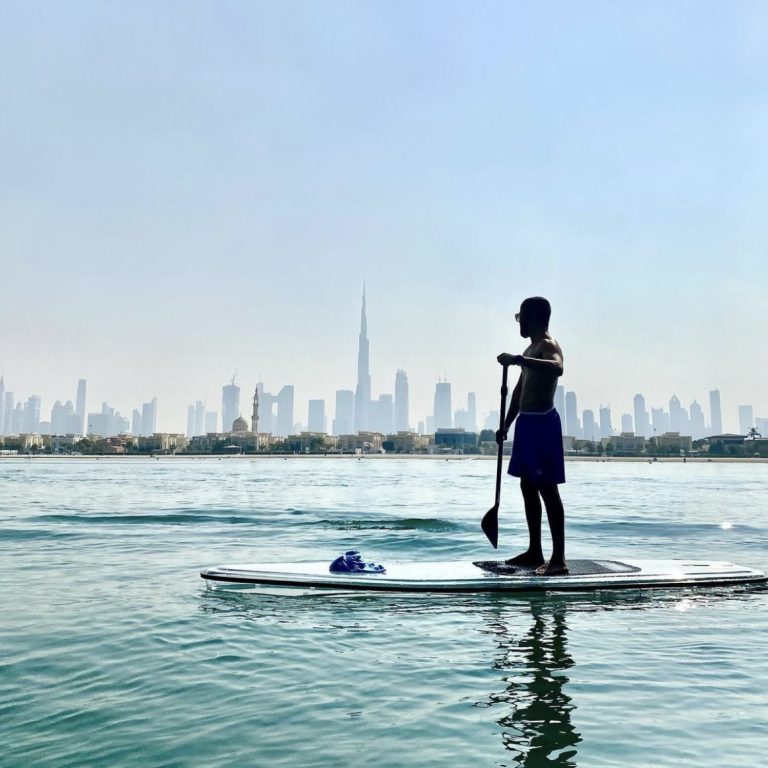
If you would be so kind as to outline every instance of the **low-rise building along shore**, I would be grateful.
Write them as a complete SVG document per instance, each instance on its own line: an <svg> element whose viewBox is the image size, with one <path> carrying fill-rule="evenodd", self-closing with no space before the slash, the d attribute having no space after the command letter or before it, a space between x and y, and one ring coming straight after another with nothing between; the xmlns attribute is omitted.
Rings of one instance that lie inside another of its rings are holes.
<svg viewBox="0 0 768 768"><path fill-rule="evenodd" d="M125 434L106 437L91 436L22 434L0 437L0 449L3 453L84 454L115 455L150 454L218 455L227 454L371 454L480 455L495 456L498 450L494 431L469 432L462 429L438 429L433 435L404 431L388 435L370 431L334 436L321 432L303 432L285 437L249 431L245 422L238 424L236 419L233 430L223 433L214 432L189 438L179 433L154 433L148 436ZM655 458L680 456L741 457L768 457L768 438L752 435L725 434L694 441L690 436L669 432L647 439L629 431L597 441L579 440L567 435L563 437L564 454L569 457L620 457ZM504 454L511 453L512 440L504 445Z"/></svg>

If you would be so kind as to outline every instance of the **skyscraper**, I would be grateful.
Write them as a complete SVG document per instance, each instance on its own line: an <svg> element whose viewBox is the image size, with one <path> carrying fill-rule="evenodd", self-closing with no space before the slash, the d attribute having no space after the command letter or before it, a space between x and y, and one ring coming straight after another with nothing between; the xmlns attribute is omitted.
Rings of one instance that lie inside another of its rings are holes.
<svg viewBox="0 0 768 768"><path fill-rule="evenodd" d="M280 436L287 436L293 433L294 415L294 385L284 385L277 396L277 415L276 434Z"/></svg>
<svg viewBox="0 0 768 768"><path fill-rule="evenodd" d="M589 409L583 411L582 422L583 436L584 440L591 441L596 441L599 437L599 432L595 421L594 412Z"/></svg>
<svg viewBox="0 0 768 768"><path fill-rule="evenodd" d="M631 414L622 414L621 421L621 429L622 433L634 433L633 419Z"/></svg>
<svg viewBox="0 0 768 768"><path fill-rule="evenodd" d="M137 409L133 409L132 413L131 426L131 431L132 435L137 436L142 436L142 417L140 411ZM90 425L88 425L88 434L91 433L90 429Z"/></svg>
<svg viewBox="0 0 768 768"><path fill-rule="evenodd" d="M477 431L477 408L476 393L469 391L467 400L468 422L468 431L474 432Z"/></svg>
<svg viewBox="0 0 768 768"><path fill-rule="evenodd" d="M695 399L691 404L689 409L690 419L690 428L692 439L697 440L703 438L706 432L705 425L704 414L700 405L699 405Z"/></svg>
<svg viewBox="0 0 768 768"><path fill-rule="evenodd" d="M14 407L13 396L13 392L5 391L4 400L0 405L4 412L3 428L4 430L3 434L7 435L11 434L12 428L13 411Z"/></svg>
<svg viewBox="0 0 768 768"><path fill-rule="evenodd" d="M354 423L354 393L350 390L339 390L336 392L335 409L335 417L332 424L332 431L333 435L351 435Z"/></svg>
<svg viewBox="0 0 768 768"><path fill-rule="evenodd" d="M395 413L395 431L409 431L409 386L406 372L401 369L397 370L395 380L395 399L394 403Z"/></svg>
<svg viewBox="0 0 768 768"><path fill-rule="evenodd" d="M88 430L89 435L101 437L107 437L111 435L112 431L111 426L112 414L102 408L102 412L91 412L87 414Z"/></svg>
<svg viewBox="0 0 768 768"><path fill-rule="evenodd" d="M254 392L252 402L251 425L251 431L256 437L259 433L260 409L258 386L257 386ZM257 451L259 448L259 442L257 437L256 439L255 446Z"/></svg>
<svg viewBox="0 0 768 768"><path fill-rule="evenodd" d="M77 435L80 427L80 418L75 412L72 402L68 401L64 404L57 400L51 411L50 434L55 435Z"/></svg>
<svg viewBox="0 0 768 768"><path fill-rule="evenodd" d="M652 427L654 434L660 436L669 431L670 431L669 415L664 410L663 408L651 408Z"/></svg>
<svg viewBox="0 0 768 768"><path fill-rule="evenodd" d="M709 392L710 413L711 425L711 434L718 435L723 434L723 429L721 413L720 391L717 388Z"/></svg>
<svg viewBox="0 0 768 768"><path fill-rule="evenodd" d="M201 435L206 433L204 431L205 427L205 404L201 401L196 401L194 414L194 422L193 426L194 430L194 435Z"/></svg>
<svg viewBox="0 0 768 768"><path fill-rule="evenodd" d="M0 407L2 407L4 411L4 434L9 435L13 433L14 396L12 392L6 391L4 398L4 403L0 403Z"/></svg>
<svg viewBox="0 0 768 768"><path fill-rule="evenodd" d="M565 394L564 385L557 385L555 394L554 403L556 409L560 417L563 427L565 426L566 422Z"/></svg>
<svg viewBox="0 0 768 768"><path fill-rule="evenodd" d="M650 425L648 413L646 409L645 399L642 394L636 394L633 399L634 421L634 431L637 436L650 437Z"/></svg>
<svg viewBox="0 0 768 768"><path fill-rule="evenodd" d="M0 375L0 435L4 435L5 409L5 389L4 380L2 375Z"/></svg>
<svg viewBox="0 0 768 768"><path fill-rule="evenodd" d="M36 395L31 395L28 399L24 406L23 413L22 432L30 434L39 432L40 418L41 398Z"/></svg>
<svg viewBox="0 0 768 768"><path fill-rule="evenodd" d="M156 427L157 413L157 397L154 397L151 401L143 404L141 414L141 435L146 436L151 436L157 431Z"/></svg>
<svg viewBox="0 0 768 768"><path fill-rule="evenodd" d="M236 376L234 374L229 385L222 386L222 431L226 433L232 430L233 423L240 415L240 388L235 383Z"/></svg>
<svg viewBox="0 0 768 768"><path fill-rule="evenodd" d="M78 382L76 397L75 413L79 418L79 435L85 435L86 404L86 391L87 383L85 379L79 379Z"/></svg>
<svg viewBox="0 0 768 768"><path fill-rule="evenodd" d="M358 349L357 374L357 384L355 394L355 404L354 423L356 432L368 430L368 414L371 396L371 380L369 366L369 342L367 334L366 297L364 284L363 289L361 313L361 320Z"/></svg>
<svg viewBox="0 0 768 768"><path fill-rule="evenodd" d="M186 436L189 438L193 437L196 434L195 429L195 409L194 405L189 405L187 411L187 427Z"/></svg>
<svg viewBox="0 0 768 768"><path fill-rule="evenodd" d="M12 426L10 432L12 434L19 434L23 432L24 412L24 407L20 401L16 403L12 413Z"/></svg>
<svg viewBox="0 0 768 768"><path fill-rule="evenodd" d="M325 412L325 401L322 399L310 399L308 406L308 432L326 433Z"/></svg>
<svg viewBox="0 0 768 768"><path fill-rule="evenodd" d="M463 429L466 431L472 431L469 427L469 414L467 409L457 409L454 413L453 423L455 429Z"/></svg>
<svg viewBox="0 0 768 768"><path fill-rule="evenodd" d="M452 428L451 384L448 382L437 382L434 399L434 416L433 427L435 431L441 428Z"/></svg>
<svg viewBox="0 0 768 768"><path fill-rule="evenodd" d="M369 430L377 432L386 435L392 434L394 423L394 402L392 394L381 394L378 399L370 402L369 421Z"/></svg>
<svg viewBox="0 0 768 768"><path fill-rule="evenodd" d="M87 416L88 434L103 437L113 436L128 431L128 420L122 417L119 412L105 402L102 402L101 412L89 412Z"/></svg>
<svg viewBox="0 0 768 768"><path fill-rule="evenodd" d="M600 435L601 438L611 437L613 431L611 419L611 413L610 406L603 406L601 405L599 409Z"/></svg>
<svg viewBox="0 0 768 768"><path fill-rule="evenodd" d="M578 414L576 393L572 391L568 391L565 395L565 409L566 413L565 434L572 437L577 438L581 438L581 432L578 418Z"/></svg>
<svg viewBox="0 0 768 768"><path fill-rule="evenodd" d="M128 419L124 417L118 412L116 412L113 417L113 430L115 435L126 434L129 432L130 426Z"/></svg>
<svg viewBox="0 0 768 768"><path fill-rule="evenodd" d="M257 385L257 389L259 397L259 414L260 432L266 434L276 434L275 409L277 398L272 394L264 391L264 384L260 381Z"/></svg>
<svg viewBox="0 0 768 768"><path fill-rule="evenodd" d="M670 431L678 433L682 435L689 435L690 431L687 411L681 405L679 400L676 395L672 395L669 405Z"/></svg>
<svg viewBox="0 0 768 768"><path fill-rule="evenodd" d="M741 405L738 407L739 421L739 426L740 434L747 435L754 426L754 421L753 406L749 405Z"/></svg>

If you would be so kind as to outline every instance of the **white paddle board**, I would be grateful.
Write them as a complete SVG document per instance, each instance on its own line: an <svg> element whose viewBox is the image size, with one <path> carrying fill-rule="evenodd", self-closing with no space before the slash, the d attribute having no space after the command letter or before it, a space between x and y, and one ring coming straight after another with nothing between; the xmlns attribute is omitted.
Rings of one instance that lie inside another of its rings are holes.
<svg viewBox="0 0 768 768"><path fill-rule="evenodd" d="M330 573L328 561L315 562L238 564L206 568L200 573L210 586L242 585L310 588L332 590L355 590L367 592L425 592L434 593L517 592L546 590L569 591L585 591L626 588L671 588L763 583L768 577L759 570L726 562L691 560L676 560L594 559L596 560L569 560L570 574L555 576L538 576L529 569L511 569L501 561L438 561L386 563L386 573Z"/></svg>

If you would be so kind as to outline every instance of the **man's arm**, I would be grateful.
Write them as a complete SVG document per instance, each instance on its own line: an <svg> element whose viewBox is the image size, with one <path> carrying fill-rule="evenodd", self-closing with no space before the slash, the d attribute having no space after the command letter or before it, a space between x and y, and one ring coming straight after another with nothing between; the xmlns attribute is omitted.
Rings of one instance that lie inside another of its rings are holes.
<svg viewBox="0 0 768 768"><path fill-rule="evenodd" d="M521 355L512 355L505 352L497 357L498 362L504 365L518 365L539 372L548 373L560 377L563 373L563 361L562 354L557 344L549 340L543 340L539 346L539 357L528 357Z"/></svg>

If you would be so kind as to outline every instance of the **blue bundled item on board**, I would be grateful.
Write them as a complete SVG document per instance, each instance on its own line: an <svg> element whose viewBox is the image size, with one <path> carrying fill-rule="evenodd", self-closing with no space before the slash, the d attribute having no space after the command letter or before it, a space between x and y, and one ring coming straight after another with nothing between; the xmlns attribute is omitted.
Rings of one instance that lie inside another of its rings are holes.
<svg viewBox="0 0 768 768"><path fill-rule="evenodd" d="M387 573L384 566L371 562L367 563L363 561L362 557L359 551L355 550L349 550L334 560L329 567L329 571L333 573L357 573L361 572L368 573Z"/></svg>

